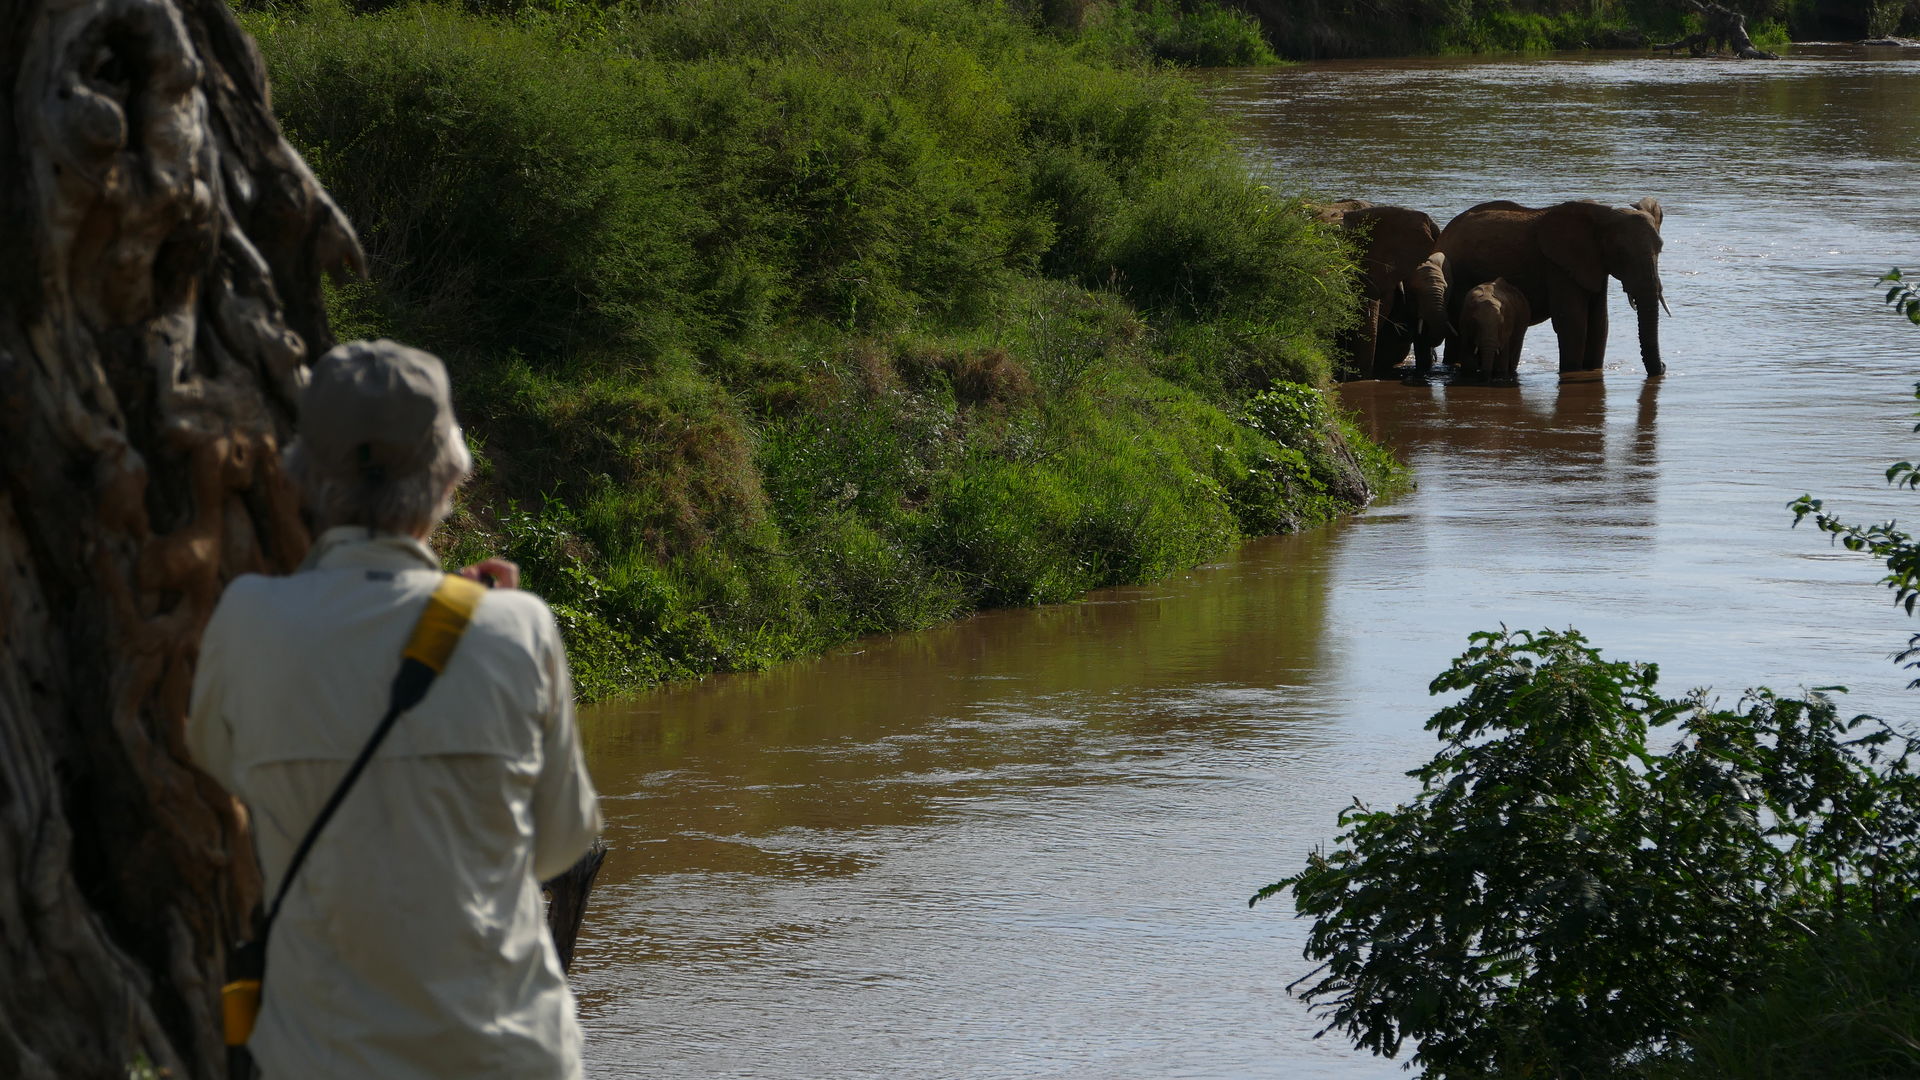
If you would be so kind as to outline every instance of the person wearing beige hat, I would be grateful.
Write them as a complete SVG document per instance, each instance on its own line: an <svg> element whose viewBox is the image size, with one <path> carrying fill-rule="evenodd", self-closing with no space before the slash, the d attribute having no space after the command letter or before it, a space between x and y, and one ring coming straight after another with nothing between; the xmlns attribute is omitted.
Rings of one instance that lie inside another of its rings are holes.
<svg viewBox="0 0 1920 1080"><path fill-rule="evenodd" d="M561 873L587 851L602 824L580 750L566 660L552 613L539 598L516 590L513 567L496 559L461 572L494 575L502 586L482 595L441 674L421 701L400 715L291 878L284 878L294 851L383 716L403 648L444 573L425 540L446 514L472 463L453 414L446 371L437 357L392 341L341 344L314 363L286 464L320 533L305 564L289 577L241 576L222 595L203 637L186 733L195 762L247 805L268 896L290 882L267 943L264 999L248 1045L267 1078L579 1077L580 1037L573 1002L545 926L538 882Z"/></svg>

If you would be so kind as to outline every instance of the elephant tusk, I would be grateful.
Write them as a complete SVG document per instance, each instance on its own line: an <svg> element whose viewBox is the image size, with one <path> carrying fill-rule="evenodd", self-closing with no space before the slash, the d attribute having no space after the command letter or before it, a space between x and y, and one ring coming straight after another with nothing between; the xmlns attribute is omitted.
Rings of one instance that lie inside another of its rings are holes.
<svg viewBox="0 0 1920 1080"><path fill-rule="evenodd" d="M1663 295L1659 297L1660 303L1663 310L1670 319L1672 317L1672 313L1665 300Z"/></svg>

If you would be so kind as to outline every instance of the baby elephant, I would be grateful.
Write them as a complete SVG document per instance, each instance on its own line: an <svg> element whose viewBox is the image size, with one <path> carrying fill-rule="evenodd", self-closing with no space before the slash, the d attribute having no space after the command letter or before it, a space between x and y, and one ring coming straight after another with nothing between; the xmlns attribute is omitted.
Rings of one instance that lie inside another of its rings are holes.
<svg viewBox="0 0 1920 1080"><path fill-rule="evenodd" d="M1472 288L1464 299L1459 318L1459 332L1480 375L1493 386L1517 386L1515 371L1526 330L1531 321L1531 311L1525 296L1502 277Z"/></svg>

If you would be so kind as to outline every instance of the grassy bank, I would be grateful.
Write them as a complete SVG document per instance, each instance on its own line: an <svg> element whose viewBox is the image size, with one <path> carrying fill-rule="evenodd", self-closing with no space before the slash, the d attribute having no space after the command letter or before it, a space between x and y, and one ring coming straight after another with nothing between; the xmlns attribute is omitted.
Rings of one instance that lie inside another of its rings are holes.
<svg viewBox="0 0 1920 1080"><path fill-rule="evenodd" d="M1671 0L1384 0L1361 8L1347 0L1238 0L1241 6L1258 17L1275 49L1283 56L1298 59L1344 57L1525 52L1594 48L1644 48L1649 42L1674 41L1699 28L1698 17ZM1750 34L1761 47L1781 48L1793 36L1818 36L1832 27L1839 0L1721 0L1746 16ZM1891 7L1900 8L1909 0L1897 0Z"/></svg>
<svg viewBox="0 0 1920 1080"><path fill-rule="evenodd" d="M422 4L359 15L327 1L251 12L286 129L360 228L375 272L332 297L338 332L418 341L448 357L480 470L448 532L451 559L501 550L560 612L584 692L597 697L665 678L760 666L869 633L918 627L982 607L1067 600L1098 585L1149 580L1212 557L1240 538L1322 522L1395 481L1392 463L1326 407L1327 341L1352 314L1351 254L1286 196L1257 185L1194 93L1155 59L1212 24L1165 5L1006 6L961 0L692 0L613 7L526 5L491 13Z"/></svg>

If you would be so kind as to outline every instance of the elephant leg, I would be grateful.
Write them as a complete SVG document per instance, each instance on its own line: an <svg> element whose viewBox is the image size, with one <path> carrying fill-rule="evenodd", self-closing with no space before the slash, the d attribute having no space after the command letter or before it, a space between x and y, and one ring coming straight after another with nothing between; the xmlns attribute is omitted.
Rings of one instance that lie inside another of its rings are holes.
<svg viewBox="0 0 1920 1080"><path fill-rule="evenodd" d="M1503 358L1503 372L1498 378L1517 385L1517 363L1521 353L1527 328L1525 322L1517 320L1507 337Z"/></svg>
<svg viewBox="0 0 1920 1080"><path fill-rule="evenodd" d="M1414 346L1415 363L1413 370L1402 377L1403 384L1411 386L1425 386L1430 384L1430 377L1436 360L1436 347L1433 341L1423 336L1415 337Z"/></svg>
<svg viewBox="0 0 1920 1080"><path fill-rule="evenodd" d="M1589 311L1583 363L1583 370L1596 371L1603 367L1608 332L1608 317L1607 298L1604 290L1589 299Z"/></svg>
<svg viewBox="0 0 1920 1080"><path fill-rule="evenodd" d="M1375 379L1387 379L1395 377L1393 372L1405 357L1412 342L1404 328L1390 319L1383 319L1380 324L1372 372Z"/></svg>
<svg viewBox="0 0 1920 1080"><path fill-rule="evenodd" d="M1366 299L1362 302L1360 323L1351 334L1351 347L1343 358L1343 367L1338 377L1343 380L1365 379L1371 375L1378 341L1381 305L1378 300Z"/></svg>
<svg viewBox="0 0 1920 1080"><path fill-rule="evenodd" d="M1585 362L1587 326L1589 311L1585 298L1581 297L1572 302L1556 306L1551 320L1558 339L1559 369L1563 377L1583 371Z"/></svg>

